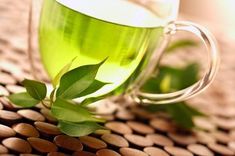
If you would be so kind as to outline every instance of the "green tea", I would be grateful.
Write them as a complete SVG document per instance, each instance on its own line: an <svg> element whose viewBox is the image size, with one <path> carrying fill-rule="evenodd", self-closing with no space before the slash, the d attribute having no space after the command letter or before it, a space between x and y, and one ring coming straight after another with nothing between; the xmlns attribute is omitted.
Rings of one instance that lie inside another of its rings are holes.
<svg viewBox="0 0 235 156"><path fill-rule="evenodd" d="M108 93L120 86L132 75L143 61L148 61L147 55L149 55L153 52L161 38L163 33L163 26L165 21L147 9L141 6L126 0L103 0L102 2L99 0L45 0L44 3L41 15L39 39L40 41L40 46L41 58L48 75L52 78L59 72L62 67L76 57L77 57L73 67L77 67L82 65L99 63L100 62L107 58L106 62L101 67L97 75L96 79L106 82L110 82L110 83L95 93L99 95Z"/></svg>

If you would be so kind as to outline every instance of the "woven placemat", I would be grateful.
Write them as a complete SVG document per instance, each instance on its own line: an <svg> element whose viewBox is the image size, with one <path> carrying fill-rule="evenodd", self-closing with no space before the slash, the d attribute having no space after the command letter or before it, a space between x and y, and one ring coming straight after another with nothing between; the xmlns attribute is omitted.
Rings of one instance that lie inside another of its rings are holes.
<svg viewBox="0 0 235 156"><path fill-rule="evenodd" d="M97 110L108 122L104 125L111 130L111 133L98 132L89 136L78 138L73 138L62 134L56 126L56 120L50 115L50 111L40 105L32 109L24 109L14 106L5 98L0 98L0 156L4 153L8 153L8 155L45 155L69 155L90 156L94 155L103 156L116 156L120 155L129 156L147 155L154 156L165 156L169 155L186 156L196 155L201 156L226 155L235 155L235 90L234 92L235 85L233 81L235 78L235 66L232 54L235 49L234 45L220 34L218 38L222 53L222 63L220 71L215 81L207 91L189 102L193 105L210 116L208 118L202 117L196 119L195 122L199 129L189 132L182 131L174 124L166 114L162 113L154 114L150 114L122 98L113 99L102 103ZM31 77L28 59L26 54L27 40L27 0L17 1L1 0L0 6L0 92L6 95L23 90L19 83L22 79ZM32 153L30 154L21 154L23 153Z"/></svg>
<svg viewBox="0 0 235 156"><path fill-rule="evenodd" d="M235 113L234 109L224 109L217 115L212 115L214 110L219 109L218 107L214 107L205 112L211 117L199 117L194 120L199 129L191 131L183 131L174 124L166 114L162 113L151 114L140 107L123 98L119 97L111 100L102 101L96 111L99 115L107 120L104 126L110 129L111 133L104 131L99 131L92 135L78 138L69 137L61 133L56 126L57 121L51 115L48 109L39 104L35 108L27 109L21 108L11 103L5 98L0 98L0 153L21 154L26 153L30 153L38 155L71 155L88 156L92 155L105 156L119 155L130 156L148 156L165 156L169 155L186 156L198 155L202 156L225 155L234 155L235 147L235 131L233 130L235 126ZM15 56L15 54L1 61L0 68L0 92L7 95L25 90L20 86L19 81L24 77L24 73L29 76L29 71L26 70L13 59L20 58L22 54ZM1 56L6 57L4 50Z"/></svg>
<svg viewBox="0 0 235 156"><path fill-rule="evenodd" d="M194 120L199 129L191 131L184 131L177 127L166 114L162 113L151 114L140 107L121 97L117 97L110 100L103 101L96 110L99 115L107 120L104 126L110 129L111 133L104 131L98 131L94 134L78 138L69 137L61 133L56 126L57 121L51 115L49 110L40 104L33 108L29 109L20 108L11 103L5 98L0 98L0 154L8 153L18 155L25 155L30 153L36 155L66 155L90 156L94 155L103 156L116 156L120 155L129 156L166 156L170 155L185 156L199 155L202 156L225 155L234 155L235 151L235 113L234 108L221 110L221 108L215 106L205 111L210 117L199 117ZM7 95L25 90L19 83L24 76L30 75L29 71L24 68L15 60L24 57L21 53L8 56L3 50L1 56L5 58L0 64L0 92ZM215 115L215 110L220 113Z"/></svg>

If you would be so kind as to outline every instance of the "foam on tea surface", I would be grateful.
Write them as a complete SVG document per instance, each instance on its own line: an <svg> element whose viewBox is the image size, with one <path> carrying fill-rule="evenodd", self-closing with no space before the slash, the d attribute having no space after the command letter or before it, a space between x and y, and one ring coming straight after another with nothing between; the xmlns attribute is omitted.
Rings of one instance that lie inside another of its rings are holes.
<svg viewBox="0 0 235 156"><path fill-rule="evenodd" d="M141 27L155 27L157 26L166 24L167 21L158 17L152 12L144 7L141 6L127 0L74 0L56 0L60 3L69 8L82 13L86 15L94 17L103 20L116 23L130 26Z"/></svg>

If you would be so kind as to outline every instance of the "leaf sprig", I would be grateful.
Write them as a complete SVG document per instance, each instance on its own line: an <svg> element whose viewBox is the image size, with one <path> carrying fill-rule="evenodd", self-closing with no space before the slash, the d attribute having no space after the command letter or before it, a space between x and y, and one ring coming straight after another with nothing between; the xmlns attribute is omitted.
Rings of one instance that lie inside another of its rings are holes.
<svg viewBox="0 0 235 156"><path fill-rule="evenodd" d="M196 63L190 63L183 67L173 67L164 65L159 67L159 73L148 80L142 88L142 90L146 92L157 93L166 93L173 92L178 90L183 89L195 83L198 79L199 69L199 65ZM149 105L145 107L145 109L151 112L165 112L170 115L172 119L176 123L181 127L186 129L190 129L195 127L193 120L194 116L200 116L205 115L192 107L186 102L180 102L180 103L160 105ZM173 52L177 50L182 48L195 46L199 45L194 41L190 40L181 40L174 42L168 47L166 51L169 52Z"/></svg>
<svg viewBox="0 0 235 156"><path fill-rule="evenodd" d="M105 97L91 97L86 99L78 105L72 99L86 96L93 93L109 83L99 81L95 79L97 73L100 67L105 61L105 60L97 64L83 66L70 70L73 63L76 58L63 67L51 82L54 88L47 98L47 89L44 83L33 80L25 79L21 84L26 88L26 92L19 93L8 96L9 100L13 103L20 106L30 108L40 103L51 110L51 114L58 119L58 126L63 133L72 136L83 136L94 132L100 129L105 129L99 123L105 121L99 118L98 118L88 110L86 106ZM166 66L161 66L159 69L159 74L149 79L142 89L147 92L158 93L163 93L175 91L186 87L197 81L198 69L198 64L192 63L182 68L178 68ZM144 107L151 112L163 111L169 114L175 122L184 128L190 129L194 127L193 118L204 114L191 107L185 102L175 104L159 105L151 105ZM172 44L167 48L166 52L172 52L184 47L197 46L196 42L189 40L181 40Z"/></svg>
<svg viewBox="0 0 235 156"><path fill-rule="evenodd" d="M10 95L8 98L11 102L19 106L30 108L40 103L47 108L51 110L51 114L58 120L58 126L62 132L68 135L73 136L82 136L87 135L96 131L97 130L105 128L98 124L100 122L105 122L105 120L98 118L88 110L86 106L95 100L99 100L99 97L93 99L92 101L88 100L84 100L84 104L77 104L71 99L82 97L93 93L108 83L102 82L95 79L97 73L100 67L107 59L97 64L86 65L78 67L74 69L70 70L71 66L75 59L75 57L72 61L65 66L61 70L55 77L52 81L53 87L53 91L49 95L51 96L47 97L47 91L46 84L33 80L25 79L21 84L26 88L26 92L23 92Z"/></svg>

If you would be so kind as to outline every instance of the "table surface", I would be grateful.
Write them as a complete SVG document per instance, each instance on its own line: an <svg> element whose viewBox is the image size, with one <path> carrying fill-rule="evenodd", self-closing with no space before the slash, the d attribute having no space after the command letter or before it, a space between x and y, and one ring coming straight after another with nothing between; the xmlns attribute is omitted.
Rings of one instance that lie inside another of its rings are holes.
<svg viewBox="0 0 235 156"><path fill-rule="evenodd" d="M47 109L40 106L27 110L16 107L3 98L0 99L0 153L9 153L18 155L18 153L33 153L39 155L44 155L49 152L52 155L66 154L83 155L91 155L95 153L98 155L118 155L119 152L123 155L149 155L153 156L176 155L184 156L191 155L235 155L235 84L233 81L235 78L235 67L233 53L235 49L235 45L228 40L222 32L215 32L221 51L221 67L219 73L211 87L201 94L188 102L210 116L202 117L196 119L196 123L199 129L189 132L183 132L177 128L167 115L161 113L155 114L150 114L137 107L126 105L126 101L119 99L114 102L108 102L104 103L100 110L107 114L101 115L109 121L104 125L111 129L111 134L94 134L89 137L77 138L75 140L67 136L62 135L55 126L56 122L50 115ZM28 0L16 1L2 0L0 5L0 92L6 95L23 90L19 83L24 77L30 77L30 68L28 62L26 53L27 45L27 30ZM22 125L27 128L31 126L31 131L36 132L32 135L23 134ZM76 146L70 148L60 142L60 137L64 142L67 138L68 144L74 143ZM88 151L91 153L80 152L78 151ZM109 150L100 150L102 149L111 149ZM21 149L22 144L24 145Z"/></svg>

